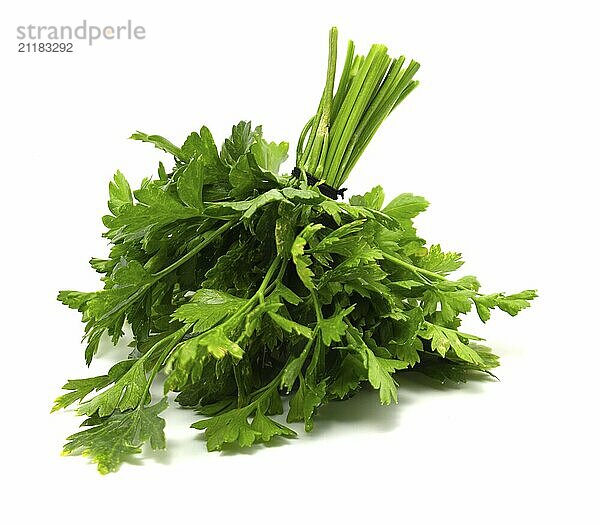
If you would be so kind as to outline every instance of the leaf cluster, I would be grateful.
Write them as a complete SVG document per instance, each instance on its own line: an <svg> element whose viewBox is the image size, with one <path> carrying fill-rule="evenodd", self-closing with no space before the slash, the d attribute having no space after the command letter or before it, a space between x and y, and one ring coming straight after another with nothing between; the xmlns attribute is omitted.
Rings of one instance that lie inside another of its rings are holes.
<svg viewBox="0 0 600 525"><path fill-rule="evenodd" d="M147 442L154 448L165 448L164 421L159 415L167 406L167 396L151 404L150 388L160 371L165 375L164 395L174 391L177 404L192 408L204 417L192 426L205 431L209 451L233 445L244 447L282 437L293 437L297 433L275 416L285 413L283 399L289 395L287 423L302 422L306 431L312 430L318 410L328 402L350 398L364 387L378 390L382 405L397 402L397 386L406 370L418 371L440 381L464 381L472 374L489 372L499 361L477 336L461 331L461 316L474 309L484 323L494 308L514 315L528 306L536 292L482 294L476 277L449 278L463 264L459 254L426 245L414 229L413 218L428 207L425 198L402 193L384 206L384 190L379 186L346 202L332 201L304 179L278 173L288 151L288 144L265 141L261 128L240 121L219 150L206 126L192 133L180 147L159 136L136 132L131 138L152 144L175 158L169 172L161 162L156 177L143 180L135 192L119 171L109 185L108 213L103 220L111 247L107 258L90 260L91 267L100 274L104 288L95 292L61 291L58 300L81 313L85 328L85 360L91 363L102 337L108 336L116 345L128 323L133 335L131 357L113 366L106 375L67 381L54 409L78 404L77 414L86 416L85 429L69 437L64 451L68 454L81 452L93 458L102 473L112 471Z"/></svg>

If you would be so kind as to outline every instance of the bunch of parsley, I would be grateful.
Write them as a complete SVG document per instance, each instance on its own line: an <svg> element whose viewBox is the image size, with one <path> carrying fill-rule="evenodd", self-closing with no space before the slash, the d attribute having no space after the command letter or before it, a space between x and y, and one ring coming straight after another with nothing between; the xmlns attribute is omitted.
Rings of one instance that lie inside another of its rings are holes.
<svg viewBox="0 0 600 525"><path fill-rule="evenodd" d="M110 368L106 375L68 381L63 388L68 391L56 400L54 410L78 403L77 414L86 417L83 430L69 437L63 452L89 455L102 473L113 471L131 454L139 453L144 442L156 449L165 448L164 421L159 415L167 406L167 393L176 391L175 401L205 416L192 427L205 430L208 450L220 450L226 443L246 446L297 433L271 416L284 413L283 397L289 396L288 422L302 422L310 432L317 409L330 401L346 399L368 385L378 390L382 405L397 401L397 378L402 370L416 370L441 381L464 381L475 372L489 373L499 362L478 337L460 331L461 317L474 307L484 323L496 307L514 316L529 304L536 292L482 294L476 277L448 278L462 263L459 253L443 252L438 244L427 247L413 227L412 219L428 207L425 198L402 193L385 206L381 186L343 202L324 196L314 178L339 189L381 122L417 84L412 78L419 66L415 61L403 68L404 58L391 60L384 46L374 45L367 56L355 55L351 42L337 88L333 93L338 34L332 29L326 85L318 110L301 133L297 151L298 176L278 174L289 144L265 141L261 128L240 121L219 150L206 126L191 134L180 148L160 136L135 133L132 138L153 144L176 159L170 172L160 163L157 178L144 180L134 192L120 171L109 184L109 215L102 218L112 247L107 259L91 259L91 266L103 276L104 289L96 292L61 291L58 300L79 311L85 324L86 362L90 364L105 333L117 344L127 322L133 335L131 356ZM150 388L160 373L164 376L164 397L152 403Z"/></svg>

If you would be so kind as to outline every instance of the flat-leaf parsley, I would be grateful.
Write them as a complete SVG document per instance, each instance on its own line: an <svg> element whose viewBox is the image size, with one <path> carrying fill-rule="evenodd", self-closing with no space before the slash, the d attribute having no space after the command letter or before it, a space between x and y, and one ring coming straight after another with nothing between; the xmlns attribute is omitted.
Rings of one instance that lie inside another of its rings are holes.
<svg viewBox="0 0 600 525"><path fill-rule="evenodd" d="M476 277L449 277L463 264L459 253L444 252L437 243L428 247L415 230L412 219L429 206L425 198L408 193L397 196L384 207L384 193L380 185L345 202L325 196L338 191L381 123L418 84L413 78L419 66L416 62L390 58L384 45L373 45L366 56L357 55L350 41L336 90L337 30L331 33L326 85L318 109L299 136L294 175L280 174L280 166L287 159L288 143L267 142L261 128L240 121L219 150L206 126L191 133L180 147L159 136L136 132L131 138L152 144L175 158L170 172L160 163L157 178L145 179L135 192L118 170L109 186L108 214L102 218L111 247L107 259L91 259L91 267L102 275L103 289L96 292L60 291L59 301L81 313L85 328L85 361L90 364L104 335L117 344L127 322L133 334L130 358L115 364L105 375L67 381L54 410L78 404L77 415L85 416L84 429L70 436L63 452L89 455L103 474L114 470L147 442L153 449L165 448L163 413L169 392L176 392L175 401L205 416L192 426L205 432L209 451L233 444L244 447L278 438L296 436L296 432L272 417L285 411L282 397L290 395L287 422L302 422L309 432L319 408L330 401L346 399L368 385L378 390L382 405L397 402L397 382L406 370L418 371L440 381L464 381L472 374L489 372L499 360L478 338L461 330L461 316L474 309L484 323L495 308L516 316L537 295L532 289L514 294L482 293ZM165 375L164 397L153 401L150 391L159 371Z"/></svg>

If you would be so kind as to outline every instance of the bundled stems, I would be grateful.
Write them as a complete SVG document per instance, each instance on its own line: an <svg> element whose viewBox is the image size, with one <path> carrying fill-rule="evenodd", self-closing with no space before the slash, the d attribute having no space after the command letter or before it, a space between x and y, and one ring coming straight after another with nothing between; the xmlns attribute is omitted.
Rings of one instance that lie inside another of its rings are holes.
<svg viewBox="0 0 600 525"><path fill-rule="evenodd" d="M383 44L374 44L366 56L355 55L354 42L349 42L342 72L334 95L337 55L337 30L334 26L330 31L328 64L325 86L316 114L309 119L300 136L297 148L297 166L306 173L309 173L338 190L345 181L366 147L383 121L418 84L413 78L419 68L419 64L411 60L408 66L403 68L405 60L403 56L392 60Z"/></svg>

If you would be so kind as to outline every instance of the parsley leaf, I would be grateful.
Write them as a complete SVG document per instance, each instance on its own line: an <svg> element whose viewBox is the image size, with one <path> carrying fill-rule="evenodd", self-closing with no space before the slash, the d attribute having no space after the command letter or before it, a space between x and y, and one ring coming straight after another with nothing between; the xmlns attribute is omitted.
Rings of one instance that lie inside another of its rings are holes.
<svg viewBox="0 0 600 525"><path fill-rule="evenodd" d="M122 462L126 460L128 456L141 453L141 444L148 441L154 450L167 448L164 433L165 421L157 415L169 406L165 397L160 402L148 407L140 407L132 411L115 413L107 418L92 417L85 421L83 425L91 427L67 437L68 442L63 449L63 454L68 455L80 453L91 458L93 462L98 464L98 471L103 474L116 471Z"/></svg>

